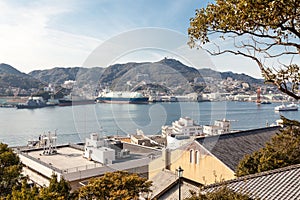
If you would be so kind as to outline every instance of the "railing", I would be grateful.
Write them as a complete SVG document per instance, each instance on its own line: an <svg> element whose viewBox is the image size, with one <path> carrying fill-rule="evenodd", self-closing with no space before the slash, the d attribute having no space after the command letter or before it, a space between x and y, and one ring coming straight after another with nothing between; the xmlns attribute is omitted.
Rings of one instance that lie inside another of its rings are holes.
<svg viewBox="0 0 300 200"><path fill-rule="evenodd" d="M103 167L103 165L99 163L93 163L95 164L86 165L72 168L66 169L65 169L61 172L65 174L72 173L86 170L91 169L102 167Z"/></svg>
<svg viewBox="0 0 300 200"><path fill-rule="evenodd" d="M69 143L68 146L78 150L80 150L84 151L84 145L75 144L71 143Z"/></svg>

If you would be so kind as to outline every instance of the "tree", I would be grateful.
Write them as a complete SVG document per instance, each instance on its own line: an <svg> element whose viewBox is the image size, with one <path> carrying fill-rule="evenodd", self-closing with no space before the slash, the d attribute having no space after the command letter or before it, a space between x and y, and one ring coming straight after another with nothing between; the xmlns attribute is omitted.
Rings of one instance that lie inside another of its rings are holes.
<svg viewBox="0 0 300 200"><path fill-rule="evenodd" d="M284 123L289 125L284 129L280 130L280 133L276 135L272 138L270 142L266 143L265 147L257 151L250 155L246 155L240 162L236 170L236 176L242 176L279 168L289 166L295 164L300 164L300 129L299 122L293 120L289 120L284 117Z"/></svg>
<svg viewBox="0 0 300 200"><path fill-rule="evenodd" d="M218 55L226 53L230 53L243 56L251 59L255 61L260 69L264 77L266 82L274 84L279 90L298 100L300 99L299 87L300 79L300 69L297 63L300 53L300 0L294 0L216 0L214 4L210 4L205 8L196 10L196 14L190 21L190 25L188 32L190 38L189 45L192 47L202 48L212 55ZM228 48L228 41L232 44Z"/></svg>
<svg viewBox="0 0 300 200"><path fill-rule="evenodd" d="M151 191L149 187L153 184L145 178L141 178L136 174L131 174L127 172L121 171L111 172L106 173L103 177L92 179L87 185L80 188L79 193L79 198L88 200L93 199L107 199L112 200L123 199L121 200L137 199L140 193L146 192L147 193Z"/></svg>
<svg viewBox="0 0 300 200"><path fill-rule="evenodd" d="M11 195L9 195L5 198L8 200L30 200L37 199L39 192L38 188L35 186L31 187L27 184L27 180L25 178L22 183L22 185L21 189L14 187Z"/></svg>
<svg viewBox="0 0 300 200"><path fill-rule="evenodd" d="M40 190L39 195L41 199L45 200L62 199L66 200L67 199L71 199L71 187L69 183L62 177L60 181L57 180L57 175L55 174L53 174L50 181L49 187L45 187Z"/></svg>
<svg viewBox="0 0 300 200"><path fill-rule="evenodd" d="M21 185L20 182L22 166L18 156L17 156L10 147L9 149L7 144L0 143L0 197L4 197L12 192L13 187L17 187Z"/></svg>
<svg viewBox="0 0 300 200"><path fill-rule="evenodd" d="M222 185L221 187L217 189L212 192L203 193L202 195L201 191L198 195L194 192L190 192L192 193L192 197L184 199L187 200L248 200L253 199L247 194L243 194L239 192L236 192L230 189L225 185Z"/></svg>
<svg viewBox="0 0 300 200"><path fill-rule="evenodd" d="M35 185L33 186L28 185L26 179L23 180L21 189L19 188L13 188L12 194L7 196L6 199L9 200L51 200L58 199L62 200L73 199L77 199L72 196L70 184L62 178L60 181L57 181L57 175L53 174L50 181L49 187L39 188L38 189Z"/></svg>

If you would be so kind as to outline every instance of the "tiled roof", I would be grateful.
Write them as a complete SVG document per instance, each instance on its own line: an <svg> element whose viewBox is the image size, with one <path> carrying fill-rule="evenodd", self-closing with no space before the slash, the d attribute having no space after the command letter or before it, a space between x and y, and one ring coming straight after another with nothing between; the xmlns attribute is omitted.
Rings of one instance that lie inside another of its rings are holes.
<svg viewBox="0 0 300 200"><path fill-rule="evenodd" d="M222 185L225 185L232 190L247 194L250 194L253 199L257 198L263 200L300 200L300 164L269 171L247 176L242 177L222 183ZM220 184L212 184L214 185L207 186L204 192L211 192L215 190L220 187Z"/></svg>
<svg viewBox="0 0 300 200"><path fill-rule="evenodd" d="M151 199L164 200L164 199L173 200L177 200L178 198L178 177L175 173L168 170L164 170L160 172L150 180L154 182L151 188L152 192ZM186 198L191 196L190 190L197 191L199 191L200 184L184 178L182 178L181 189L181 193L182 199Z"/></svg>
<svg viewBox="0 0 300 200"><path fill-rule="evenodd" d="M280 127L266 127L268 128L263 128L237 132L235 133L231 133L214 136L209 137L197 138L196 141L209 151L226 165L231 169L235 170L239 162L246 154L250 154L258 150L264 146L266 142L270 140L272 136L277 133Z"/></svg>

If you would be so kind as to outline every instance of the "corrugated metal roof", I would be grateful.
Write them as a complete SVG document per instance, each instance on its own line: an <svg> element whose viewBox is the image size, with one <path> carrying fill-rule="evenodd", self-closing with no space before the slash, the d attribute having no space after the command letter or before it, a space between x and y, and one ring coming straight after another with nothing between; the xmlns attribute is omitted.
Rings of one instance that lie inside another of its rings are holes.
<svg viewBox="0 0 300 200"><path fill-rule="evenodd" d="M205 192L211 192L221 187L221 185L225 185L232 190L247 194L250 194L253 199L258 198L262 200L300 200L300 164L269 171L247 176L242 177L229 181L227 181L221 184L214 184L206 187Z"/></svg>
<svg viewBox="0 0 300 200"><path fill-rule="evenodd" d="M268 128L263 128L244 131L233 133L224 134L208 137L204 137L196 139L197 142L210 152L231 169L234 171L236 168L239 162L246 154L250 154L258 150L264 146L267 141L270 141L271 137L276 134L280 127L266 127Z"/></svg>

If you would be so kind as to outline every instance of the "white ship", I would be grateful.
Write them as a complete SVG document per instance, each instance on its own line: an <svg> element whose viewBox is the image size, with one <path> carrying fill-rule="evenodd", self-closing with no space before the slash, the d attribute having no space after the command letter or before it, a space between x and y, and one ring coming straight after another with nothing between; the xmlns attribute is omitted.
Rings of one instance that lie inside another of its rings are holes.
<svg viewBox="0 0 300 200"><path fill-rule="evenodd" d="M276 112L277 111L298 111L298 105L294 103L287 105L283 104L279 106L277 106L274 108Z"/></svg>
<svg viewBox="0 0 300 200"><path fill-rule="evenodd" d="M139 104L148 103L149 98L138 92L118 91L102 91L96 99L97 102L108 103L124 103Z"/></svg>

